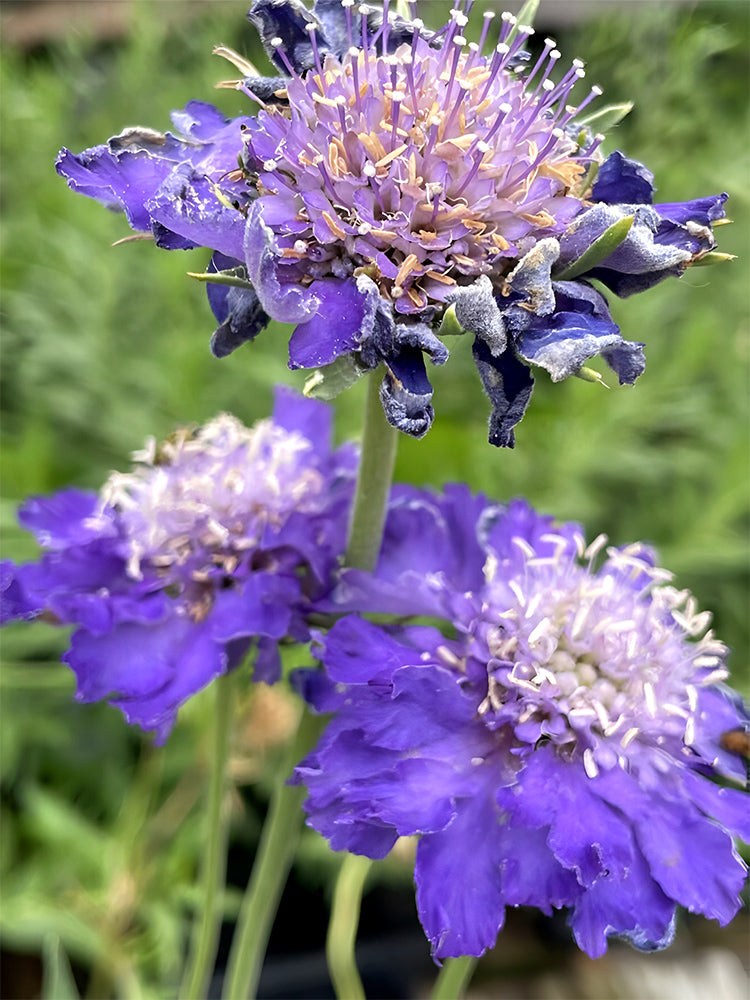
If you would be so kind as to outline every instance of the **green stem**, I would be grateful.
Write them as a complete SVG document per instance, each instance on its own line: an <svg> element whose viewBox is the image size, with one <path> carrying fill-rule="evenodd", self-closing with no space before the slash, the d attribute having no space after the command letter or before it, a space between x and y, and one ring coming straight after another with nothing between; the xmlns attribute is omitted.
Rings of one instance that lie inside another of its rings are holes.
<svg viewBox="0 0 750 1000"><path fill-rule="evenodd" d="M301 805L306 793L305 787L286 785L286 780L291 770L315 743L327 719L304 712L289 752L287 761L274 792L262 833L251 876L242 904L232 944L222 996L225 1000L247 1000L256 994L267 943L280 898L296 851L302 823Z"/></svg>
<svg viewBox="0 0 750 1000"><path fill-rule="evenodd" d="M430 1000L455 1000L462 996L471 979L478 959L471 956L456 957L447 959L438 976Z"/></svg>
<svg viewBox="0 0 750 1000"><path fill-rule="evenodd" d="M368 378L368 386L360 463L347 548L344 561L346 566L368 570L374 568L380 548L387 503L392 481L398 440L398 431L386 422L379 396L380 379L374 371Z"/></svg>
<svg viewBox="0 0 750 1000"><path fill-rule="evenodd" d="M214 742L206 805L206 848L202 863L202 906L199 919L196 913L190 952L179 995L184 1000L206 996L216 957L223 912L222 899L226 876L226 857L229 815L225 800L232 717L234 704L234 676L230 673L218 678L215 684Z"/></svg>
<svg viewBox="0 0 750 1000"><path fill-rule="evenodd" d="M372 862L367 858L348 853L343 860L336 883L326 942L326 955L330 977L338 1000L365 1000L365 994L356 964L355 946L363 887Z"/></svg>

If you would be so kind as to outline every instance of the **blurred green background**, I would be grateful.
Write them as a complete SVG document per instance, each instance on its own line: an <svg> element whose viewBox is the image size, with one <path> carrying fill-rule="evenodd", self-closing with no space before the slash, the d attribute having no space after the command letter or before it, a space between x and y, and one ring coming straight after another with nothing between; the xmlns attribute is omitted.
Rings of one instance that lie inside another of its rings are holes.
<svg viewBox="0 0 750 1000"><path fill-rule="evenodd" d="M450 362L434 372L436 421L425 440L401 439L396 478L435 488L458 478L500 500L523 494L541 510L583 522L590 539L603 530L617 544L644 538L657 546L664 565L714 613L717 634L731 646L735 685L748 694L748 371L750 180L748 153L748 7L742 2L543 4L536 24L540 33L556 32L565 64L576 55L588 62L588 79L605 87L601 103L635 101L635 109L609 138L606 149L621 148L655 172L659 201L679 201L728 190L731 225L717 229L721 249L740 258L717 268L698 268L633 299L610 303L626 338L646 342L647 370L634 388L619 388L597 361L611 390L574 379L554 386L541 372L514 451L495 451L486 441L487 408L467 342L453 341ZM132 124L168 128L168 111L196 98L212 101L231 116L248 111L243 95L212 87L234 70L210 55L213 43L229 44L266 68L241 2L171 2L3 5L2 102L2 500L0 519L5 557L32 558L35 544L15 525L15 507L24 496L73 484L95 489L150 433L162 438L178 423L202 422L220 410L231 410L247 423L268 414L275 382L302 386L306 374L285 369L287 330L276 326L222 362L207 352L213 322L203 288L184 274L205 269L206 251L164 253L145 243L110 246L129 232L125 219L71 193L52 167L59 146L79 151ZM157 984L175 980L200 837L196 807L207 759L207 694L192 702L164 751L156 752L109 707L73 703L73 676L56 662L65 645L65 634L36 624L4 631L2 687L3 944L14 957L12 996L36 995L40 949L47 955L47 990L61 941L80 971L101 964L92 987L130 997L166 995ZM257 783L264 762L273 762L275 735L257 739L248 720L235 752L249 783ZM357 436L364 396L359 385L336 401L338 437ZM48 8L34 34L18 29L18 7ZM258 815L237 809L235 841L253 840ZM439 23L445 4L427 0L421 12L428 23ZM247 696L242 719L257 721L258 706ZM114 27L93 16L102 7L116 13ZM310 857L323 849L309 842Z"/></svg>

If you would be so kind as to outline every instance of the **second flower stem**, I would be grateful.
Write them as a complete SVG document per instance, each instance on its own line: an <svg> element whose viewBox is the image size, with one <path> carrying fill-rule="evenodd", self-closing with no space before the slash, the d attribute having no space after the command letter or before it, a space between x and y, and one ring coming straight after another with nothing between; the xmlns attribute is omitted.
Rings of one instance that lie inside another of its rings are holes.
<svg viewBox="0 0 750 1000"><path fill-rule="evenodd" d="M202 871L201 916L196 921L189 960L179 995L184 1000L206 996L216 956L223 911L223 889L225 882L228 821L225 798L227 782L227 764L230 741L234 686L234 678L231 673L218 678L215 683L214 744L206 807L206 848Z"/></svg>
<svg viewBox="0 0 750 1000"><path fill-rule="evenodd" d="M368 375L368 383L360 465L345 558L345 566L372 571L376 563L381 544L387 504L393 476L399 432L386 421L380 400L379 393L381 379L378 370Z"/></svg>
<svg viewBox="0 0 750 1000"><path fill-rule="evenodd" d="M356 964L355 945L363 886L372 863L369 858L347 853L343 859L335 887L333 901L326 942L326 955L329 972L337 998L341 1000L365 1000L365 994Z"/></svg>
<svg viewBox="0 0 750 1000"><path fill-rule="evenodd" d="M431 1000L456 1000L462 996L470 981L477 963L477 959L471 956L463 956L446 960L438 976L431 995Z"/></svg>
<svg viewBox="0 0 750 1000"><path fill-rule="evenodd" d="M231 949L222 996L226 1000L245 1000L255 997L268 940L278 905L296 850L302 825L301 805L306 793L305 787L288 785L285 781L292 769L316 742L325 720L304 711L295 738L289 749L283 773L274 791L258 848L249 884L242 903Z"/></svg>

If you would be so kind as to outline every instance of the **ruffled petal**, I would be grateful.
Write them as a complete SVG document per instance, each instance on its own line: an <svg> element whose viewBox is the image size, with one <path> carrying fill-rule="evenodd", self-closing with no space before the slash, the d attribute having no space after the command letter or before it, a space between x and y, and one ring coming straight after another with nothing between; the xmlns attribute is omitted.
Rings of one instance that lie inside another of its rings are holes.
<svg viewBox="0 0 750 1000"><path fill-rule="evenodd" d="M365 320L368 315L366 296L362 293L353 279L341 279L332 278L313 282L308 291L318 302L317 310L311 318L297 326L289 342L289 365L291 369L320 367L329 363L342 354L350 353L358 348L365 335Z"/></svg>
<svg viewBox="0 0 750 1000"><path fill-rule="evenodd" d="M483 387L492 405L489 421L489 443L499 447L514 447L515 439L513 428L522 419L530 400L533 388L533 379L528 367L516 358L510 349L495 358L483 340L476 339L472 349Z"/></svg>
<svg viewBox="0 0 750 1000"><path fill-rule="evenodd" d="M259 572L252 574L235 587L218 592L212 609L207 620L210 624L211 635L218 643L225 643L241 637L262 636L279 639L287 634L292 616L291 607L299 599L300 589L297 580Z"/></svg>
<svg viewBox="0 0 750 1000"><path fill-rule="evenodd" d="M591 200L615 204L621 203L632 204L651 204L654 189L654 175L639 161L627 157L620 151L614 151L600 166L592 189Z"/></svg>
<svg viewBox="0 0 750 1000"><path fill-rule="evenodd" d="M431 404L433 390L428 378L421 350L417 348L404 347L397 355L386 359L386 374L380 388L380 397L386 418L390 424L402 432L418 439L424 436L431 426L434 419L434 410Z"/></svg>
<svg viewBox="0 0 750 1000"><path fill-rule="evenodd" d="M293 282L282 281L275 235L263 220L263 198L257 198L251 205L247 215L244 242L244 257L250 281L254 287L262 307L269 316L281 322L300 323L314 315L318 300L306 289Z"/></svg>
<svg viewBox="0 0 750 1000"><path fill-rule="evenodd" d="M457 801L455 819L444 831L423 836L418 846L415 869L419 917L436 959L467 955L478 956L493 945L504 921L504 901L502 887L502 861L501 813L486 788L485 793Z"/></svg>
<svg viewBox="0 0 750 1000"><path fill-rule="evenodd" d="M74 633L70 649L63 657L77 675L79 700L89 702L105 698L122 710L129 722L157 732L157 742L163 742L176 717L179 706L225 670L226 654L212 639L209 623L198 625L187 618L173 616L160 626L149 627L133 624L121 624L105 635L96 637L81 629Z"/></svg>
<svg viewBox="0 0 750 1000"><path fill-rule="evenodd" d="M75 154L65 148L60 151L55 164L57 172L66 179L72 190L97 200L106 207L124 211L131 227L138 231L148 231L151 227L151 217L145 205L183 156L183 146L176 140L148 129L130 129L106 143Z"/></svg>
<svg viewBox="0 0 750 1000"><path fill-rule="evenodd" d="M110 512L102 511L100 499L95 493L72 489L66 489L50 496L33 496L24 501L18 512L19 523L35 535L40 545L48 549L63 549L73 545L81 545L101 536L116 537L117 532Z"/></svg>
<svg viewBox="0 0 750 1000"><path fill-rule="evenodd" d="M517 353L522 360L545 369L556 383L577 373L587 360L599 354L621 346L623 342L618 327L611 318L604 298L590 286L576 282L553 283L555 298L555 310L546 316L529 315L524 329L514 336Z"/></svg>
<svg viewBox="0 0 750 1000"><path fill-rule="evenodd" d="M398 668L413 662L416 651L408 648L377 626L356 616L347 616L336 623L325 638L320 656L325 664L328 675L336 682L358 685L372 682L379 678L385 683ZM365 648L369 651L367 657L361 654Z"/></svg>
<svg viewBox="0 0 750 1000"><path fill-rule="evenodd" d="M470 285L451 293L446 300L454 304L456 318L461 327L471 332L484 343L493 357L499 356L506 349L507 339L502 314L495 298L491 281L485 274Z"/></svg>
<svg viewBox="0 0 750 1000"><path fill-rule="evenodd" d="M146 201L145 207L152 221L170 233L174 233L196 246L206 246L233 258L242 258L245 226L245 218L240 211L226 206L218 197L214 186L202 170L197 170L191 163L181 163L175 167L163 181L153 196Z"/></svg>
<svg viewBox="0 0 750 1000"><path fill-rule="evenodd" d="M691 222L704 226L708 226L712 223L725 217L724 205L728 198L727 192L718 195L676 203L657 203L653 205L660 217L682 225Z"/></svg>
<svg viewBox="0 0 750 1000"><path fill-rule="evenodd" d="M606 950L608 937L612 935L625 936L635 947L645 951L661 950L673 941L675 905L651 876L645 860L633 841L632 834L624 827L625 836L630 842L630 865L625 871L604 876L580 895L571 915L570 922L577 945L592 958L602 957Z"/></svg>
<svg viewBox="0 0 750 1000"><path fill-rule="evenodd" d="M209 281L207 285L207 296L214 315L220 324L212 336L210 343L211 353L218 358L226 357L244 343L255 339L259 332L267 326L270 319L261 306L255 291L250 288L242 288ZM206 272L213 273L240 267L244 268L240 261L215 251Z"/></svg>

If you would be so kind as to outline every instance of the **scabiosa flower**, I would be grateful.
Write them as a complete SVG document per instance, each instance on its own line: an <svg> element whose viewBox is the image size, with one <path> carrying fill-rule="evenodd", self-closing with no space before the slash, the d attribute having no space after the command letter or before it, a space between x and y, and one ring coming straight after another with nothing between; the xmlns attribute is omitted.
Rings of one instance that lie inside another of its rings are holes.
<svg viewBox="0 0 750 1000"><path fill-rule="evenodd" d="M289 343L289 367L322 369L310 389L328 397L382 363L386 372L380 395L391 424L419 438L434 418L424 356L441 365L449 354L438 333L468 331L474 335L474 357L491 404L490 441L512 447L513 429L528 405L533 383L528 366L542 366L556 382L578 372L589 358L600 353L623 383L633 383L645 367L641 344L624 341L602 295L586 279L595 277L618 295L631 294L681 270L714 249L712 223L722 218L724 196L671 205L651 206L652 178L646 168L617 152L602 163L601 135L592 135L581 113L600 90L594 86L576 103L571 91L585 73L578 59L553 82L551 76L561 54L548 38L534 61L523 48L533 30L503 13L494 49L486 50L494 12L486 11L477 44L463 37L472 0L456 0L447 25L435 32L390 10L349 0L316 0L310 11L300 0L254 0L249 14L279 75L262 78L244 58L223 47L216 49L242 72L241 80L228 81L262 106L256 117L227 122L211 107L194 102L174 118L184 137L134 128L78 156L62 151L57 168L76 190L124 208L133 228L151 230L161 247L205 245L216 251L209 266L211 306L220 325L210 346L221 357L255 336L272 319L296 325Z"/></svg>
<svg viewBox="0 0 750 1000"><path fill-rule="evenodd" d="M46 551L40 562L19 566L2 564L2 620L42 617L76 626L65 660L77 675L79 701L107 699L122 710L128 720L166 739L181 704L217 676L237 666L253 642L256 646L255 678L271 683L279 678L278 641L289 634L297 640L308 637L303 615L306 605L326 584L343 547L356 458L350 447L330 452L330 415L325 405L278 389L273 418L248 428L226 413L195 430L180 429L159 445L152 440L137 454L133 472L112 474L99 495L70 489L49 498L32 498L20 509L20 522L35 534Z"/></svg>
<svg viewBox="0 0 750 1000"><path fill-rule="evenodd" d="M494 943L507 906L568 907L575 940L592 957L603 954L609 935L623 935L641 950L665 947L673 936L676 903L726 924L737 911L746 868L733 848L732 835L750 836L748 798L739 788L722 787L717 778L744 780L742 760L723 749L721 733L743 725L747 717L739 698L725 687L724 647L706 630L707 620L687 592L674 589L646 546L608 547L602 536L587 547L576 524L556 525L518 500L503 510L455 486L440 500L406 489L395 502L376 576L349 571L339 593L341 605L442 616L453 628L449 638L432 626L381 627L356 616L342 617L318 646L326 672L303 674L302 686L318 710L336 712L317 748L296 768L296 780L307 785L309 823L338 848L380 859L402 835L418 835L415 874L419 915L436 959L482 953Z"/></svg>

